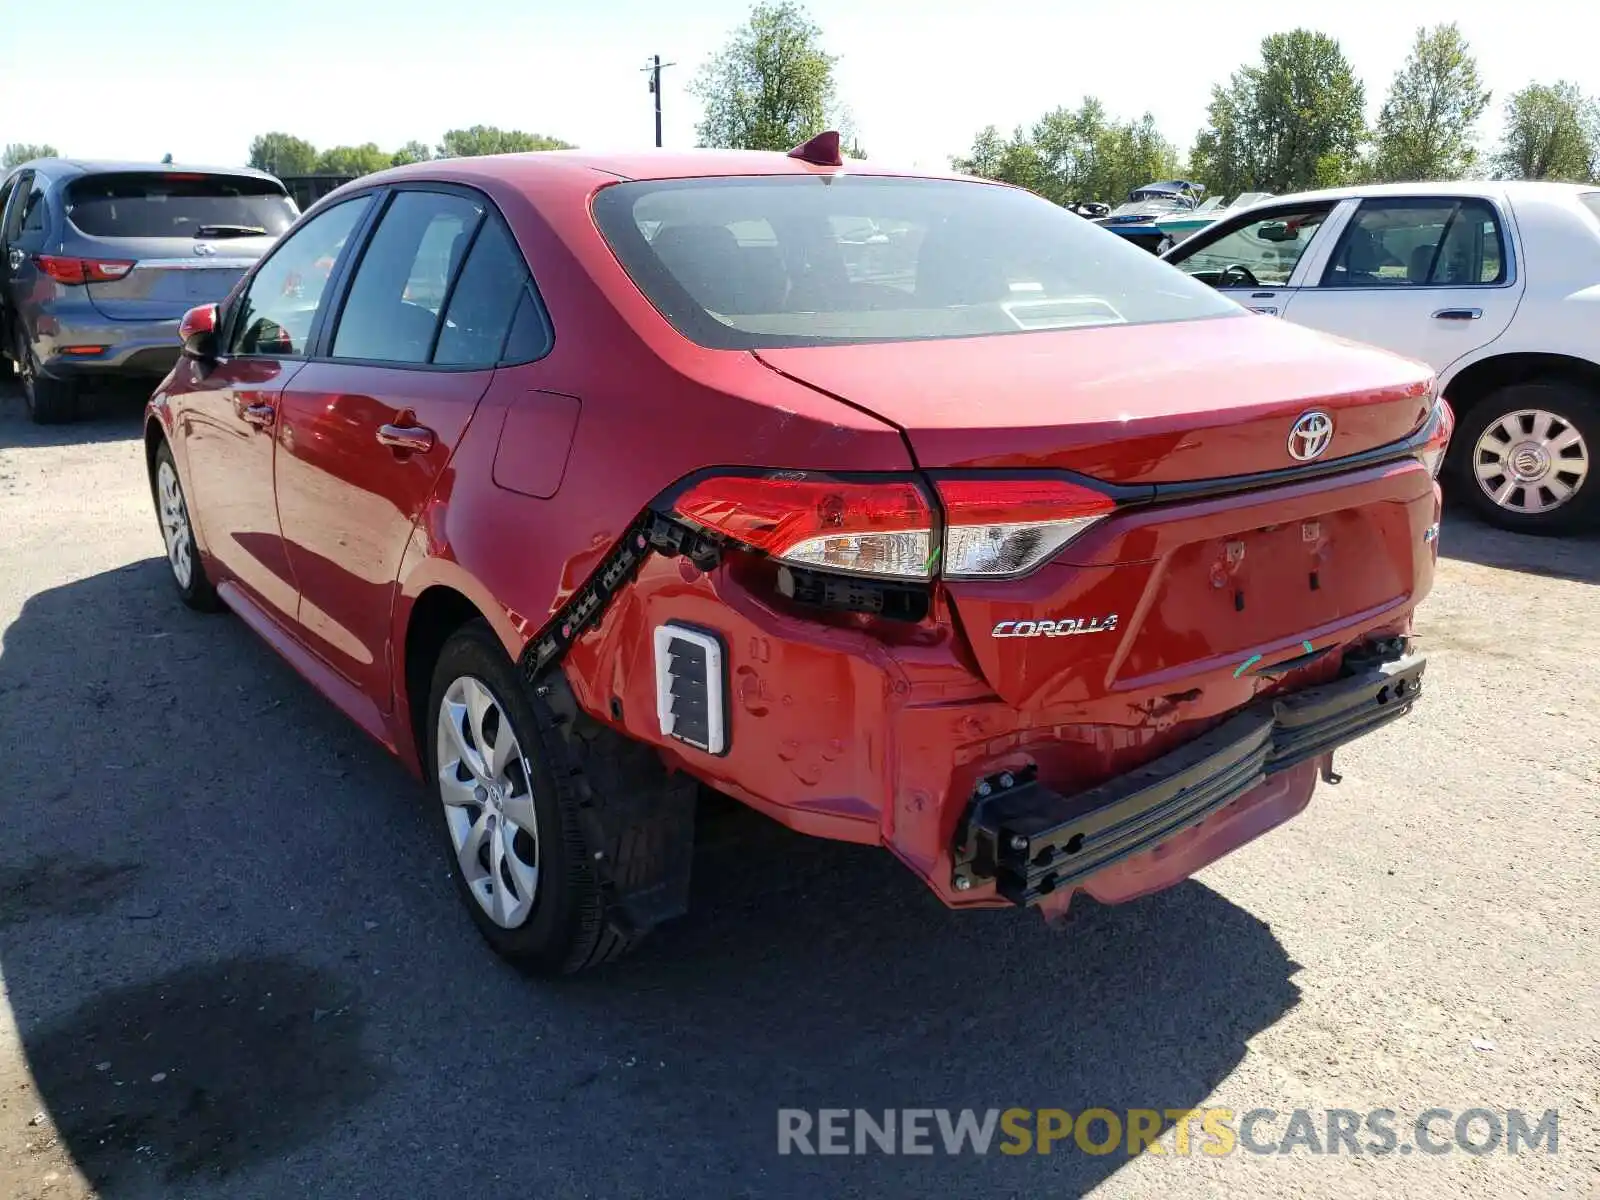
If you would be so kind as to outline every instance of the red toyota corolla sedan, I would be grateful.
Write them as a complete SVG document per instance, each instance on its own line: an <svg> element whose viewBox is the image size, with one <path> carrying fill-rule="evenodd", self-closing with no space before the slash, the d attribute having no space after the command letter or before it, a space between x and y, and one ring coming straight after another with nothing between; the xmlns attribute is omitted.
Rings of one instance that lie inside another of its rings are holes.
<svg viewBox="0 0 1600 1200"><path fill-rule="evenodd" d="M962 178L914 176L841 161L830 134L790 153L545 154L434 161L369 176L330 195L304 216L223 303L186 317L184 357L150 402L146 439L152 487L177 589L193 608L228 607L427 782L466 906L495 950L552 974L610 959L686 904L697 788L715 788L806 834L884 846L952 907L1017 905L1059 914L1078 889L1111 903L1166 887L1303 809L1338 747L1412 710L1424 673L1408 633L1437 561L1440 464L1453 422L1425 366L1253 314L1105 230L1020 189Z"/></svg>

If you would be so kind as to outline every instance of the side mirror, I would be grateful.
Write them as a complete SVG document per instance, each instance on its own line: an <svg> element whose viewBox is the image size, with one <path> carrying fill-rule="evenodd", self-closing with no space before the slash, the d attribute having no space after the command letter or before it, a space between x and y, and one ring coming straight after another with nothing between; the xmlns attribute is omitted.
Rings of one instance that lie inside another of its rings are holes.
<svg viewBox="0 0 1600 1200"><path fill-rule="evenodd" d="M217 355L217 344L216 335L218 320L218 305L206 304L190 309L180 321L179 336L183 353L189 357L204 361L213 360Z"/></svg>

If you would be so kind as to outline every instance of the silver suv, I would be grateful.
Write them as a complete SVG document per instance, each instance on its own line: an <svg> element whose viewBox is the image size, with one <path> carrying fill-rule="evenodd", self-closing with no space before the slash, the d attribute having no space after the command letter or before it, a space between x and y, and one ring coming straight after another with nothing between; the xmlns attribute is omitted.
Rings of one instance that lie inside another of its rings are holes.
<svg viewBox="0 0 1600 1200"><path fill-rule="evenodd" d="M158 380L170 370L180 351L176 328L185 310L225 298L240 277L296 219L299 212L280 181L260 171L44 159L17 166L0 185L0 348L15 364L32 418L39 423L68 422L78 415L78 387L91 379L117 376Z"/></svg>

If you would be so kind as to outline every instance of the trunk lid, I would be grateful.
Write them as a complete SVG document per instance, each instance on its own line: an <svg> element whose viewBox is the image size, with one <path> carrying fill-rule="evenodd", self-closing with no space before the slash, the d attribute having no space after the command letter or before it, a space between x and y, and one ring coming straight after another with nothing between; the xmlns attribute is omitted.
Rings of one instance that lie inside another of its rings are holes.
<svg viewBox="0 0 1600 1200"><path fill-rule="evenodd" d="M1028 333L990 337L759 350L757 355L772 368L901 427L921 468L1049 468L1074 470L1109 483L1149 484L1222 478L1294 467L1288 444L1291 426L1306 411L1319 408L1333 418L1333 434L1320 463L1400 440L1419 427L1432 405L1431 370L1423 364L1254 314L1205 320Z"/></svg>
<svg viewBox="0 0 1600 1200"><path fill-rule="evenodd" d="M244 246L228 242L204 243L215 251L203 256L196 253L194 240L174 243L172 239L97 239L95 248L80 251L85 258L132 261L136 265L120 279L90 282L85 286L91 303L102 316L115 321L145 322L175 320L196 305L221 301L272 241L253 238Z"/></svg>

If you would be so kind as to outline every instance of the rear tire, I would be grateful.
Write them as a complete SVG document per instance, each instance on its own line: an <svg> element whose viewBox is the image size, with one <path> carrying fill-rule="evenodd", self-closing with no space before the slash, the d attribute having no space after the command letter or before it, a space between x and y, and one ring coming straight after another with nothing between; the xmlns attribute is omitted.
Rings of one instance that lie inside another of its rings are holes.
<svg viewBox="0 0 1600 1200"><path fill-rule="evenodd" d="M592 863L600 847L588 844L578 813L581 765L573 756L549 706L532 693L487 624L479 618L464 626L444 646L433 672L423 736L428 787L440 811L440 826L456 887L480 934L496 953L530 973L546 977L571 974L620 957L641 939L643 933L622 934L607 921L603 893Z"/></svg>
<svg viewBox="0 0 1600 1200"><path fill-rule="evenodd" d="M79 409L76 389L69 383L40 374L33 353L20 329L15 336L14 360L29 414L34 424L49 425L71 423L77 419Z"/></svg>
<svg viewBox="0 0 1600 1200"><path fill-rule="evenodd" d="M1560 380L1511 385L1493 392L1468 411L1456 432L1455 478L1459 493L1482 520L1499 528L1536 535L1560 535L1595 526L1600 517L1600 400L1581 387Z"/></svg>

